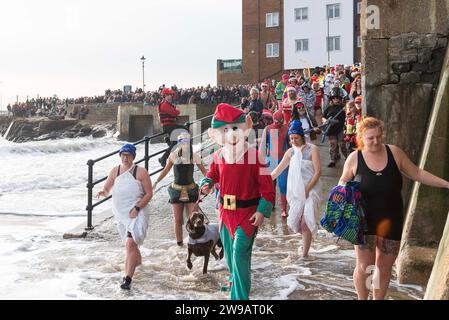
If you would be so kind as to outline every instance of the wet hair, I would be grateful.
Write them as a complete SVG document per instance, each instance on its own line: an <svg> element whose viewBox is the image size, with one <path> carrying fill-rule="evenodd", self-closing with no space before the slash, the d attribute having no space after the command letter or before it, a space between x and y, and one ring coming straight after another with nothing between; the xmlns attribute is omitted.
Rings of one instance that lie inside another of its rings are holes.
<svg viewBox="0 0 449 320"><path fill-rule="evenodd" d="M379 128L381 132L382 136L384 132L384 123L380 120L376 118L372 117L364 117L357 125L357 139L356 137L358 151L359 150L363 150L364 149L364 145L362 140L363 136L363 135L367 129L372 129Z"/></svg>
<svg viewBox="0 0 449 320"><path fill-rule="evenodd" d="M190 161L193 162L193 143L191 138L189 143L190 153ZM182 148L179 146L177 149L177 155L178 157L182 157Z"/></svg>

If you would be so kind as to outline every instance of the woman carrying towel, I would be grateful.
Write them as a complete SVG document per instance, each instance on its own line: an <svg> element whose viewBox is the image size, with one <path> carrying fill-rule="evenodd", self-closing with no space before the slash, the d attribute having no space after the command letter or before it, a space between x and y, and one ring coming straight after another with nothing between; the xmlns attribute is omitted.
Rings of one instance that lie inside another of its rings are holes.
<svg viewBox="0 0 449 320"><path fill-rule="evenodd" d="M186 207L190 216L194 209L195 204L198 199L199 193L198 185L195 183L193 175L194 171L194 165L196 164L205 177L207 172L199 154L193 152L192 141L188 132L179 135L177 140L178 146L170 155L166 165L153 185L154 190L157 184L168 174L173 166L174 176L174 182L168 187L168 191L174 217L174 227L176 239L178 246L183 246L183 216L184 208Z"/></svg>
<svg viewBox="0 0 449 320"><path fill-rule="evenodd" d="M103 188L97 195L97 199L101 196L106 197L112 189L112 208L119 233L126 246L125 269L125 276L120 287L125 290L129 290L136 267L140 265L142 261L139 246L143 244L149 224L149 209L147 205L152 198L153 192L150 177L145 168L134 165L133 161L136 156L136 149L134 145L130 144L125 144L120 150L121 165L113 168L110 172Z"/></svg>
<svg viewBox="0 0 449 320"><path fill-rule="evenodd" d="M321 187L320 180L321 170L320 157L318 147L310 143L306 143L304 131L299 120L293 120L290 124L288 134L292 147L287 150L281 162L271 174L272 179L276 179L288 166L289 168L287 182L287 201L290 207L287 222L288 225L292 231L301 233L303 238L303 244L302 257L307 258L312 240L312 235L316 232L319 223L320 215L319 207L321 199L320 195Z"/></svg>

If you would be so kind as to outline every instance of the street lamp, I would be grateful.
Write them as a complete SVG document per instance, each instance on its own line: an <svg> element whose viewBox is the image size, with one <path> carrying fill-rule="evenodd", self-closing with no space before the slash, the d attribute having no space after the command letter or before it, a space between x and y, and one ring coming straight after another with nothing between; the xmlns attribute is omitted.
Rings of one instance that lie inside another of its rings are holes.
<svg viewBox="0 0 449 320"><path fill-rule="evenodd" d="M0 83L0 111L4 110L3 109L2 98L2 96L3 83L1 80Z"/></svg>
<svg viewBox="0 0 449 320"><path fill-rule="evenodd" d="M143 55L140 59L142 62L142 67L143 83L143 92L145 92L145 83L144 68L144 64L146 59Z"/></svg>
<svg viewBox="0 0 449 320"><path fill-rule="evenodd" d="M327 60L328 60L327 64L329 67L330 68L330 34L330 29L329 12L330 8L328 4L326 8L327 10Z"/></svg>

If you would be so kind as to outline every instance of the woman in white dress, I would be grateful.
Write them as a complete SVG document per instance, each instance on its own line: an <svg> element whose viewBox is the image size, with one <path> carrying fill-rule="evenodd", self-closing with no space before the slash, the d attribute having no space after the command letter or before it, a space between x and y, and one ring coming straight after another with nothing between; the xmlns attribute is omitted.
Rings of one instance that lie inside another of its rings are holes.
<svg viewBox="0 0 449 320"><path fill-rule="evenodd" d="M302 126L300 120L293 120L290 124L288 133L292 147L286 151L282 160L271 175L274 180L289 166L289 170L287 182L287 201L289 205L289 214L287 220L287 224L292 231L301 233L303 238L303 244L302 257L308 257L309 250L311 245L313 233L316 233L321 215L319 209L321 199L320 195L321 187L320 180L321 170L320 157L318 147L310 143L306 143Z"/></svg>
<svg viewBox="0 0 449 320"><path fill-rule="evenodd" d="M110 172L103 188L97 195L97 199L101 196L106 197L112 189L112 208L119 233L126 246L125 267L125 275L120 287L126 290L130 289L132 278L136 269L141 263L141 255L138 247L143 244L149 224L149 209L147 205L151 199L153 194L153 190L150 177L146 169L138 166L134 165L133 161L136 155L136 149L134 145L130 144L125 144L120 150L121 165L113 168Z"/></svg>

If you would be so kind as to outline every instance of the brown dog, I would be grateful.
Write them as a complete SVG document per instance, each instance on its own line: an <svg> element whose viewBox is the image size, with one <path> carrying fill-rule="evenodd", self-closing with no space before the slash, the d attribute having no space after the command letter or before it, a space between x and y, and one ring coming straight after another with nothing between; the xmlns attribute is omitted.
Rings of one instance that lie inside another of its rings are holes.
<svg viewBox="0 0 449 320"><path fill-rule="evenodd" d="M191 257L192 253L197 257L204 256L203 274L206 274L208 265L209 257L211 253L218 260L223 258L224 250L219 235L218 223L208 224L204 224L204 215L200 212L194 212L186 224L186 228L189 234L188 243L188 251L187 266L190 270L192 267ZM220 247L221 249L218 256L215 250L216 246Z"/></svg>

